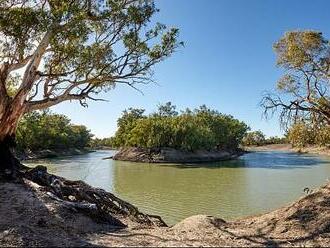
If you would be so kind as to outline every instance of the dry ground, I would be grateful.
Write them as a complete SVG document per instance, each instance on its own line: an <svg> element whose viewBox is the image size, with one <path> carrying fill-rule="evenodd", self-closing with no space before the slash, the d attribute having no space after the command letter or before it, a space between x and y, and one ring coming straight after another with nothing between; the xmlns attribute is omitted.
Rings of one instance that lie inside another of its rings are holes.
<svg viewBox="0 0 330 248"><path fill-rule="evenodd" d="M244 147L245 150L250 151L286 151L304 153L308 153L322 155L330 156L330 148L324 147L320 147L311 145L303 148L293 148L292 145L288 144L270 144L272 145L256 146Z"/></svg>

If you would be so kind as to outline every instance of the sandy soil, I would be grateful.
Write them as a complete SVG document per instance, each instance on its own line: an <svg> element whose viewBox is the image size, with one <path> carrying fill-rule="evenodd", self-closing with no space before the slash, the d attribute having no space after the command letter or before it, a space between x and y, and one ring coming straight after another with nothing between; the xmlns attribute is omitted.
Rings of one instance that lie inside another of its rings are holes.
<svg viewBox="0 0 330 248"><path fill-rule="evenodd" d="M307 153L323 155L330 156L330 148L324 147L313 146L309 146L302 148L293 148L292 145L288 144L274 144L270 145L258 146L244 147L244 150L249 151L286 151L303 153Z"/></svg>
<svg viewBox="0 0 330 248"><path fill-rule="evenodd" d="M96 223L88 217L65 207L50 198L46 193L43 188L25 179L25 184L0 183L0 246L111 246L328 246L330 242L330 183L324 186L310 194L287 206L267 214L237 220L230 222L214 217L201 215L188 218L172 227L166 228L153 228L142 226L129 220L115 216L127 224L128 228L118 230L106 224Z"/></svg>

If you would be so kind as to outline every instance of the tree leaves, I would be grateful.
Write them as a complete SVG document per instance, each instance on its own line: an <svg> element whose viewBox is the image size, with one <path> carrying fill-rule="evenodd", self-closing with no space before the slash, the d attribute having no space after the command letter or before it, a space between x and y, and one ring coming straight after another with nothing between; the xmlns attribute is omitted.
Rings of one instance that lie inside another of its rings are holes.
<svg viewBox="0 0 330 248"><path fill-rule="evenodd" d="M84 125L73 125L65 115L53 114L48 111L38 112L35 111L28 114L23 117L18 126L16 136L19 150L26 150L28 149L34 151L45 149L55 149L78 148L83 148L89 145L92 136L90 132Z"/></svg>
<svg viewBox="0 0 330 248"><path fill-rule="evenodd" d="M153 26L150 19L158 10L152 0L112 0L102 1L80 0L75 1L41 0L25 0L21 1L11 0L7 1L0 1L0 66L8 62L11 69L24 66L17 66L34 60L38 62L32 67L26 67L29 82L21 82L26 91L19 97L35 96L31 98L17 100L21 102L25 100L26 111L47 108L63 101L78 100L86 107L86 99L94 100L99 93L113 88L117 83L126 84L135 88L135 84L152 82L153 66L173 54L177 48L182 45L178 40L179 31L175 28L167 29L165 25L157 23ZM37 50L42 38L45 42L42 49ZM34 96L32 91L45 92ZM48 39L43 39L47 35ZM3 78L8 78L5 74ZM10 82L0 82L6 84Z"/></svg>
<svg viewBox="0 0 330 248"><path fill-rule="evenodd" d="M232 117L207 108L205 105L192 111L188 109L179 115L174 105L169 102L164 105L160 105L157 112L152 113L148 116L143 115L144 109L131 109L124 111L122 117L118 119L118 129L113 139L114 145L118 147L123 146L129 146L149 148L171 147L182 150L194 151L200 149L208 150L225 149L236 149L240 143L248 128L246 124Z"/></svg>
<svg viewBox="0 0 330 248"><path fill-rule="evenodd" d="M277 93L266 93L262 100L261 105L264 108L266 116L269 112L272 114L278 110L280 113L280 120L284 127L301 120L316 121L323 124L330 125L330 97L329 93L330 73L330 42L324 38L320 32L312 31L306 31L299 31L287 32L279 41L274 44L274 49L277 56L277 65L281 67L285 70L285 74L281 77L277 83Z"/></svg>

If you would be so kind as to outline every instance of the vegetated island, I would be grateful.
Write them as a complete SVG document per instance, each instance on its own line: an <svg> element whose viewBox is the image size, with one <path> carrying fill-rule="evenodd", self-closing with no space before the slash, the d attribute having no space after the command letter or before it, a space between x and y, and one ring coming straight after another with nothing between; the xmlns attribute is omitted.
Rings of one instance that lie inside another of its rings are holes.
<svg viewBox="0 0 330 248"><path fill-rule="evenodd" d="M212 162L236 158L244 152L238 146L249 128L246 124L230 116L208 108L204 105L194 110L187 109L178 113L175 106L169 102L164 105L157 106L159 110L149 115L144 115L145 109L135 109L131 108L124 111L121 117L117 120L118 129L115 135L112 139L112 144L120 149L113 157L114 160L155 163L185 163Z"/></svg>

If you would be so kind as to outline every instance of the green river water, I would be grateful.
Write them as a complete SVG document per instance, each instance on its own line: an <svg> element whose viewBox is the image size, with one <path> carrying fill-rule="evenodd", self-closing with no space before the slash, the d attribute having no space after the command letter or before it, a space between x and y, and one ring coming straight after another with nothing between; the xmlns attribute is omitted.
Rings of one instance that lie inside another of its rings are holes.
<svg viewBox="0 0 330 248"><path fill-rule="evenodd" d="M248 153L236 160L205 164L184 165L174 164L150 164L126 162L109 160L103 160L102 158L111 156L115 151L99 151L78 156L26 162L26 164L32 165L45 164L51 173L74 180L83 180L92 185L109 191L137 206L146 213L161 215L168 224L173 224L191 215L202 214L217 216L224 219L229 220L245 216L263 213L287 204L304 195L303 189L306 187L313 188L324 184L330 176L330 158L312 155L273 151Z"/></svg>

